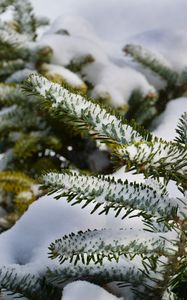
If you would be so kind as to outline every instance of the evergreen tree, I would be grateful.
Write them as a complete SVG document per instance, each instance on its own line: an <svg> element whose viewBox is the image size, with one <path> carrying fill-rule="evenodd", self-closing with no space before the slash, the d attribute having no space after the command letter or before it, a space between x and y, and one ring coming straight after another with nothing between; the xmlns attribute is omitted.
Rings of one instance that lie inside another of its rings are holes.
<svg viewBox="0 0 187 300"><path fill-rule="evenodd" d="M111 210L115 211L117 217L125 218L136 216L142 219L143 227L139 229L127 227L116 229L89 230L72 233L52 242L49 247L51 259L58 258L61 265L56 269L47 270L37 276L23 273L18 267L12 268L5 266L0 269L0 288L14 294L13 298L24 296L30 299L60 299L63 286L67 281L82 278L101 284L116 281L120 282L120 287L130 283L136 299L151 299L156 300L175 299L182 300L186 299L187 271L186 238L187 156L187 113L182 115L176 130L176 139L171 142L158 138L134 122L130 121L112 110L85 96L86 91L93 88L80 80L77 86L72 86L64 76L63 66L55 66L50 63L52 51L48 46L41 47L37 41L37 27L44 24L46 20L35 18L29 1L11 0L0 0L0 13L13 8L13 17L11 22L0 22L0 82L0 121L0 148L1 152L0 169L1 204L10 214L4 220L7 227L35 200L42 194L51 193L58 199L65 196L71 204L81 204L83 208L91 203L95 204L92 214L96 212L108 214ZM148 126L152 119L162 111L168 101L184 94L186 90L186 71L179 74L169 67L147 50L135 45L129 45L124 48L134 59L151 70L166 82L166 88L156 95L150 94L145 98L138 93L134 93L129 101L130 108L127 115L130 120L133 116L140 123ZM113 157L113 163L116 167L125 166L125 171L132 170L136 173L144 174L145 182L141 184L118 180L105 175L95 175L79 171L61 170L64 166L68 166L68 161L81 169L90 169L97 172L97 168L89 164L88 155L98 151L95 140L106 144ZM83 65L93 62L91 55L72 60L68 72L79 73ZM169 197L167 186L172 179L184 195L181 199ZM12 194L14 194L14 203L18 203L19 211L15 214ZM45 174L39 182L38 178L45 170ZM29 76L22 89L22 82ZM39 189L42 182L44 189ZM58 34L69 34L63 31Z"/></svg>

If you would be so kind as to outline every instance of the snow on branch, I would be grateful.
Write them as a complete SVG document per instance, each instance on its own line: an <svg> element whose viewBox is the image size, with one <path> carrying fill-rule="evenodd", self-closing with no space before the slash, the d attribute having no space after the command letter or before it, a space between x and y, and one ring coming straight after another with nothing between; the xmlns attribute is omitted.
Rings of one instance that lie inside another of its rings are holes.
<svg viewBox="0 0 187 300"><path fill-rule="evenodd" d="M61 291L52 286L47 284L45 278L36 277L36 276L29 273L24 272L21 270L22 269L3 266L1 267L0 268L0 288L5 289L9 291L13 294L17 294L18 293L22 295L23 298L23 296L27 297L31 300L38 300L49 299L47 300L61 299L60 297Z"/></svg>
<svg viewBox="0 0 187 300"><path fill-rule="evenodd" d="M169 65L162 57L139 45L136 45L130 44L125 46L123 50L127 54L131 55L134 59L145 67L148 68L165 80L169 83L171 84L175 84L177 79L178 79L178 73L173 70Z"/></svg>
<svg viewBox="0 0 187 300"><path fill-rule="evenodd" d="M187 173L187 149L180 144L175 142L168 142L160 139L154 138L156 139L150 142L137 142L130 145L119 146L115 151L115 153L119 158L121 160L125 160L130 170L135 168L139 172L143 172L146 176L163 177L167 180L172 179L180 183L181 180L185 180Z"/></svg>
<svg viewBox="0 0 187 300"><path fill-rule="evenodd" d="M1 0L0 3L0 13L3 13L8 8L13 5L14 11L14 15L13 17L15 22L16 30L21 33L27 35L27 37L31 40L33 40L36 36L36 28L37 22L34 15L33 10L33 8L30 1L28 0L23 0L25 1L19 0Z"/></svg>
<svg viewBox="0 0 187 300"><path fill-rule="evenodd" d="M146 275L140 269L140 265L137 265L128 259L126 258L120 258L119 262L113 261L109 261L104 260L102 265L90 262L89 265L84 264L80 261L75 265L71 263L66 263L61 267L53 269L49 269L46 275L47 281L48 281L57 286L62 284L68 280L81 279L85 279L97 283L107 283L113 281L120 281L137 284L141 284L145 281Z"/></svg>
<svg viewBox="0 0 187 300"><path fill-rule="evenodd" d="M83 203L84 207L92 202L95 203L94 211L101 207L103 212L108 213L110 209L114 209L117 215L122 211L124 211L124 217L134 210L139 210L141 215L147 214L150 216L154 216L168 218L172 218L176 216L178 207L175 199L169 198L167 191L163 187L159 190L155 190L151 187L142 184L123 182L119 180L112 179L105 176L88 176L65 172L63 173L49 173L43 176L44 184L53 192L57 192L56 198L59 198L63 196L67 196L68 200L77 203Z"/></svg>
<svg viewBox="0 0 187 300"><path fill-rule="evenodd" d="M13 60L9 60L9 61L4 60L0 61L0 76L4 76L9 75L16 71L17 70L23 69L25 66L25 62L21 59L17 59Z"/></svg>
<svg viewBox="0 0 187 300"><path fill-rule="evenodd" d="M11 59L13 54L14 55L13 59L14 57L16 59L20 53L24 57L28 55L28 52L25 46L25 45L27 41L27 37L22 34L20 34L17 32L8 27L5 27L5 29L0 29L0 41L1 45L0 54L1 59L3 56L6 60L10 56ZM12 51L12 53L7 53L6 51L8 46Z"/></svg>
<svg viewBox="0 0 187 300"><path fill-rule="evenodd" d="M147 132L143 131L139 133L135 125L129 125L123 120L118 117L113 113L109 113L106 109L97 104L92 100L71 92L57 84L52 83L48 80L41 76L34 74L32 74L25 83L25 90L31 94L35 94L49 101L52 105L52 109L55 110L55 113L64 116L64 113L75 123L77 127L80 126L82 130L87 129L91 133L97 137L114 144L125 144L134 141L138 141L142 140L147 139L150 134L148 136Z"/></svg>
<svg viewBox="0 0 187 300"><path fill-rule="evenodd" d="M119 261L120 256L142 255L143 257L159 255L167 256L173 254L176 249L176 246L172 245L171 232L163 233L152 233L139 229L125 228L127 229L106 229L81 232L81 231L76 234L72 233L68 236L66 235L52 243L49 247L49 252L50 258L54 258L58 257L60 264L67 260L76 264L80 260L84 264L89 264L91 261L102 264L105 257L110 261L113 260Z"/></svg>
<svg viewBox="0 0 187 300"><path fill-rule="evenodd" d="M0 0L0 13L3 13L7 8L9 6L13 4L14 0Z"/></svg>
<svg viewBox="0 0 187 300"><path fill-rule="evenodd" d="M9 106L11 107L1 109L0 114L0 132L3 133L4 133L5 128L7 129L11 128L15 126L17 126L17 124L13 121L14 117L16 118L18 110L16 105Z"/></svg>
<svg viewBox="0 0 187 300"><path fill-rule="evenodd" d="M9 106L13 104L20 103L21 101L25 101L25 96L18 85L9 84L1 83L0 84L0 101L1 105L5 106Z"/></svg>
<svg viewBox="0 0 187 300"><path fill-rule="evenodd" d="M34 16L33 9L33 8L29 0L23 0L25 1L19 0L14 0L14 6L15 10L14 15L15 20L19 26L18 31L23 34L26 34L27 36L30 40L34 40L36 36L36 20Z"/></svg>
<svg viewBox="0 0 187 300"><path fill-rule="evenodd" d="M29 41L28 37L27 36L16 31L5 25L4 27L0 26L0 42L1 46L0 51L0 57L2 61L6 61L3 63L11 64L12 62L21 60L25 63L23 66L21 65L20 69L23 69L23 67L29 67L33 68L33 63L37 63L38 61L43 62L49 62L50 59L52 54L52 50L50 47L42 45ZM30 60L31 64L29 65L28 63ZM14 71L14 69L12 69L12 74Z"/></svg>
<svg viewBox="0 0 187 300"><path fill-rule="evenodd" d="M0 112L0 134L3 135L12 130L16 130L21 128L21 129L30 127L32 126L33 127L38 125L40 121L40 117L36 117L36 119L33 119L33 117L30 113L30 108L28 107L27 109L19 108L18 106L14 105L7 108L3 108Z"/></svg>

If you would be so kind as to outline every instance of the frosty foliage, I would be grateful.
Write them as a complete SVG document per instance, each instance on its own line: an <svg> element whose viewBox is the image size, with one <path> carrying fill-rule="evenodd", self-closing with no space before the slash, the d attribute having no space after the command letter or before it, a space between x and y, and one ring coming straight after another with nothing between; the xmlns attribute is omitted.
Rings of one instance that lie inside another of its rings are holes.
<svg viewBox="0 0 187 300"><path fill-rule="evenodd" d="M66 89L62 87L58 84L53 84L48 80L41 76L37 75L33 75L28 78L26 86L26 90L30 91L31 93L35 93L47 100L50 101L52 108L57 109L62 112L69 112L69 117L73 119L80 120L80 123L87 125L88 122L90 128L90 132L102 137L102 138L107 140L107 138L115 143L123 144L132 140L141 140L143 137L131 126L127 124L119 119L114 115L110 114L105 108L101 108L100 105L92 101L87 100L85 97L70 92Z"/></svg>
<svg viewBox="0 0 187 300"><path fill-rule="evenodd" d="M91 261L102 264L106 259L119 261L121 256L130 259L135 256L139 257L145 274L142 280L147 282L144 286L146 291L146 284L151 298L155 291L162 295L166 289L165 285L159 290L158 283L164 281L165 267L170 260L175 261L177 253L177 241L180 237L180 233L183 229L178 226L178 219L185 223L186 206L183 199L169 198L166 190L168 181L172 179L178 184L185 185L186 171L186 149L182 142L168 142L142 132L138 137L136 128L132 126L130 132L127 126L123 131L123 140L121 132L117 130L120 118L116 115L103 110L101 106L82 96L68 91L38 75L31 75L27 81L25 87L26 91L33 93L47 100L55 113L61 115L65 112L71 117L72 123L81 122L81 128L89 125L89 131L97 137L102 132L101 139L110 141L114 154L126 165L126 170L133 168L147 177L152 176L158 180L161 176L165 181L165 189L157 185L155 191L152 181L150 186L126 183L111 178L86 176L74 173L47 173L43 178L45 184L51 193L55 193L55 198L59 199L65 196L73 205L83 203L82 209L92 203L94 204L93 213L102 205L104 206L100 212L107 214L112 209L117 217L123 208L127 209L123 217L136 212L137 216L142 216L145 227L142 232L138 231L137 237L134 229L132 241L125 225L124 235L122 229L115 231L101 230L73 233L54 241L49 248L51 258L59 258L59 262L64 263L67 259L70 264L74 263L81 274L85 274L85 265L89 265ZM50 276L52 282L64 282L66 276L70 276L67 270L62 268L60 272L53 270ZM108 269L110 275L113 271L115 280L119 279L109 263ZM123 276L123 281L129 272L128 267ZM170 241L170 245L163 244L163 240ZM153 277L149 276L149 270L154 272ZM144 266L144 258L148 265L148 269ZM159 220L153 217L160 214ZM167 248L173 251L168 255ZM158 257L164 257L164 260L159 260ZM136 277L134 269L132 274ZM145 235L145 240L141 234Z"/></svg>
<svg viewBox="0 0 187 300"><path fill-rule="evenodd" d="M17 185L15 201L20 203L23 210L43 193L49 193L31 205L18 222L9 230L0 235L0 285L5 298L10 289L12 298L20 295L32 300L54 299L59 300L82 300L87 299L110 300L125 299L112 295L107 290L126 299L175 299L175 293L186 265L186 190L187 160L186 143L187 137L186 98L186 61L185 56L186 32L172 32L158 29L128 37L123 42L124 50L131 58L125 56L116 45L101 39L87 21L80 17L68 17L60 18L51 25L40 39L36 39L37 27L41 24L46 25L46 20L36 19L29 1L11 0L1 0L0 11L4 12L7 6L14 4L13 14L15 23L11 27L8 23L0 25L0 41L7 51L1 51L0 74L3 82L0 86L0 102L2 106L0 113L0 132L3 142L7 139L8 148L3 145L0 161L0 169L5 171L0 173L0 183L4 190L12 193L12 181ZM43 191L37 182L17 172L6 171L7 166L14 171L12 160L16 158L26 165L31 155L40 157L44 154L56 158L56 149L62 146L54 132L56 119L65 122L70 126L106 144L104 149L115 157L115 166L125 166L113 175L101 176L86 174L78 171L46 172L42 177ZM127 121L124 117L100 104L100 101L121 109L123 115L129 106L129 120L133 109L138 122L147 126L166 106L166 111L151 125L157 127L152 135L135 123ZM29 95L24 97L19 84L27 78L22 89ZM115 286L108 285L111 281L121 283ZM177 47L170 49L175 40ZM181 48L181 53L176 57L177 50ZM86 94L95 98L87 98ZM4 194L0 194L1 202ZM93 285L88 281L98 283Z"/></svg>

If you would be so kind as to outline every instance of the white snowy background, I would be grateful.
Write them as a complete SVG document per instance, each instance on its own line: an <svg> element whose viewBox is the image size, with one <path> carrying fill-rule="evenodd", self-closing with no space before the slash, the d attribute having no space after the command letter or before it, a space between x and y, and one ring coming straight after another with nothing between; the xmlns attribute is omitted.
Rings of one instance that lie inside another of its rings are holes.
<svg viewBox="0 0 187 300"><path fill-rule="evenodd" d="M117 105L122 103L124 98L129 96L130 92L138 85L146 93L154 90L154 80L145 77L134 69L130 69L127 59L123 55L121 50L128 42L137 42L144 45L162 55L169 65L173 66L177 71L187 67L187 35L186 30L187 20L186 16L187 6L187 0L161 0L157 1L145 0L38 0L32 0L37 14L47 16L53 21L60 16L41 39L41 43L48 44L54 49L53 63L63 66L67 64L75 53L72 53L72 49L79 52L84 50L89 52L96 58L95 65L92 65L92 70L88 68L84 70L87 77L95 83L95 95L109 91ZM89 215L87 208L83 210L78 206L72 207L63 199L59 201L54 200L52 196L42 198L31 206L25 214L12 229L0 235L0 263L16 266L23 270L27 269L34 273L41 272L44 267L54 264L47 256L47 248L50 242L63 235L78 230L116 226L121 227L123 222L119 219L115 219L112 214L108 217L104 216ZM165 112L159 118L156 123L157 127L154 132L157 135L169 140L173 139L178 118L187 108L187 98L182 98L171 101L168 105ZM113 300L118 299L101 288L86 282L77 282L66 286L62 300L86 300L89 292L89 300ZM70 31L72 36L70 42L66 42L66 37L54 35L54 31L62 27ZM125 179L143 181L143 177L129 174L124 175L123 168L114 175ZM172 182L168 189L172 196L181 196ZM80 39L84 40L85 49L79 49ZM139 226L140 219L133 219L133 226ZM128 88L123 84L128 81ZM126 300L131 298L124 296ZM109 77L112 72L113 77Z"/></svg>
<svg viewBox="0 0 187 300"><path fill-rule="evenodd" d="M185 30L187 22L186 16L187 6L187 0L159 0L155 1L147 0L52 0L32 0L36 11L38 14L42 14L49 17L50 19L54 20L59 16L76 15L81 16L88 20L94 28L99 36L103 37L108 40L117 42L123 45L126 38L135 34L154 29L161 28L167 28L173 30Z"/></svg>

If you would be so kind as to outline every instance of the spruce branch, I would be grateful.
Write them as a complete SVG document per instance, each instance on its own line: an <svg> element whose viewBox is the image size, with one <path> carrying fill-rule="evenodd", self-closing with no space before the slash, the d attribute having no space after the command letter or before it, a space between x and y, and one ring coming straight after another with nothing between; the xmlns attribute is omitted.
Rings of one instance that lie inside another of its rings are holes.
<svg viewBox="0 0 187 300"><path fill-rule="evenodd" d="M46 132L38 131L31 131L30 133L26 134L21 134L17 141L16 141L14 146L13 149L13 153L16 157L24 159L24 160L30 157L31 157L38 152L43 150L47 148L48 149L58 150L61 146L61 143L59 139L58 139L54 136L50 135L46 130Z"/></svg>
<svg viewBox="0 0 187 300"><path fill-rule="evenodd" d="M127 165L128 169L136 169L138 172L143 173L147 176L152 176L157 178L164 177L166 181L171 180L169 179L175 180L179 185L181 182L186 180L187 172L187 149L181 144L174 142L169 142L159 139L155 138L155 140L148 142L135 142L128 145L118 146L115 150L114 154L119 157L120 160L124 160L125 164Z"/></svg>
<svg viewBox="0 0 187 300"><path fill-rule="evenodd" d="M113 178L108 178L105 176L91 176L79 175L72 173L62 172L64 173L49 173L43 176L43 182L51 192L57 192L54 198L59 198L63 196L66 196L68 200L73 203L83 203L83 207L92 202L96 204L93 212L101 207L103 212L108 213L110 209L114 209L117 216L122 210L125 216L134 210L139 210L140 215L147 214L147 217L154 216L170 219L176 217L178 206L175 199L170 199L167 192L163 186L160 190L156 190L151 187L141 184L124 182L120 180L116 180Z"/></svg>
<svg viewBox="0 0 187 300"><path fill-rule="evenodd" d="M1 106L10 106L14 104L20 104L20 102L24 101L25 103L25 96L21 90L19 86L20 85L10 84L0 83L0 102Z"/></svg>
<svg viewBox="0 0 187 300"><path fill-rule="evenodd" d="M0 58L3 59L7 60L8 59L12 60L20 58L25 59L28 57L29 53L28 47L26 47L27 41L27 37L18 33L13 30L9 28L6 28L6 30L4 29L0 29L0 42L1 46L0 51Z"/></svg>
<svg viewBox="0 0 187 300"><path fill-rule="evenodd" d="M153 119L158 113L156 105L157 105L158 98L158 94L154 93L156 94L151 93L145 96L143 96L140 92L135 90L132 94L128 102L129 106L129 108L126 114L126 118L130 119L134 118L138 124L143 124L147 126Z"/></svg>
<svg viewBox="0 0 187 300"><path fill-rule="evenodd" d="M134 59L145 67L151 70L162 78L171 85L175 85L175 84L178 79L178 73L173 70L165 61L153 53L149 50L141 46L137 45L130 44L125 46L123 50L126 54L131 55Z"/></svg>
<svg viewBox="0 0 187 300"><path fill-rule="evenodd" d="M186 282L187 284L187 257L183 257L179 262L179 265L177 271L173 277L171 281L171 290L175 293L176 293L183 299L185 299L186 295L187 287Z"/></svg>
<svg viewBox="0 0 187 300"><path fill-rule="evenodd" d="M21 0L14 0L13 4L14 4L15 13L14 14L14 18L18 25L18 31L23 34L28 35L26 36L30 39L28 40L35 40L36 36L36 25L37 23L33 12L33 8L30 1L28 0L24 0L24 2Z"/></svg>
<svg viewBox="0 0 187 300"><path fill-rule="evenodd" d="M13 130L24 130L27 128L32 129L37 128L43 124L42 120L40 116L35 115L35 118L33 118L33 114L31 114L31 110L29 106L26 108L20 107L16 105L14 105L7 108L2 109L0 112L0 135L4 136L5 135Z"/></svg>
<svg viewBox="0 0 187 300"><path fill-rule="evenodd" d="M77 57L76 57L71 60L69 65L66 67L69 69L73 72L77 73L82 71L82 68L86 66L86 65L94 62L95 60L93 56L89 54L86 55Z"/></svg>
<svg viewBox="0 0 187 300"><path fill-rule="evenodd" d="M78 94L72 93L64 88L57 84L52 83L48 80L41 76L34 74L32 74L25 83L24 88L26 91L32 95L34 94L39 96L43 99L48 101L51 105L51 109L56 115L65 117L67 113L69 120L82 130L85 129L91 133L94 136L101 139L106 142L116 144L125 144L129 142L134 141L144 140L150 139L150 134L142 130L140 133L138 132L139 128L135 125L129 125L126 121L121 119L113 113L108 112L107 109L101 107L92 100L84 97Z"/></svg>
<svg viewBox="0 0 187 300"><path fill-rule="evenodd" d="M17 208L17 212L19 212L19 215L23 213L28 207L28 206L42 195L41 191L40 191L38 183L30 177L26 175L23 173L16 171L1 171L0 174L0 186L1 190L14 194L14 204L15 202Z"/></svg>
<svg viewBox="0 0 187 300"><path fill-rule="evenodd" d="M29 40L34 40L36 36L36 28L37 22L33 12L33 8L30 1L28 0L23 0L25 1L19 0L1 0L0 3L0 13L3 13L8 8L13 5L14 10L14 14L13 18L16 23L17 30L22 34L24 34L28 36Z"/></svg>
<svg viewBox="0 0 187 300"><path fill-rule="evenodd" d="M1 109L0 114L0 132L4 134L5 132L5 128L8 129L12 128L17 126L17 124L15 124L13 119L17 117L17 106L15 105L11 106L10 107Z"/></svg>
<svg viewBox="0 0 187 300"><path fill-rule="evenodd" d="M5 61L10 60L10 62L16 60L20 59L24 61L25 62L25 66L27 66L28 62L30 62L30 66L31 68L35 65L39 63L46 62L47 64L50 60L52 55L52 50L49 46L41 45L38 44L33 42L30 42L27 36L18 32L15 31L7 26L6 25L4 29L0 27L0 42L1 46L0 51L0 58Z"/></svg>
<svg viewBox="0 0 187 300"><path fill-rule="evenodd" d="M12 60L6 61L4 60L0 61L0 76L6 76L11 74L17 70L23 69L25 66L25 62L21 59L15 59L17 60Z"/></svg>
<svg viewBox="0 0 187 300"><path fill-rule="evenodd" d="M109 261L114 260L119 261L120 256L125 256L129 257L137 255L142 255L142 257L151 259L151 256L163 255L164 256L172 255L176 249L175 241L172 242L172 236L171 232L163 233L149 233L141 229L137 230L130 228L123 229L109 229L95 230L83 232L81 231L76 234L72 233L68 236L66 235L50 244L49 249L49 257L53 259L58 257L60 264L68 260L76 265L79 260L84 264L88 264L92 261L97 264L97 263L102 264L106 257Z"/></svg>
<svg viewBox="0 0 187 300"><path fill-rule="evenodd" d="M53 299L60 300L61 298L61 291L58 289L47 283L45 278L39 277L37 278L35 275L27 274L21 270L14 268L3 266L1 267L0 268L0 288L2 288L10 291L14 294L18 293L22 295L23 296L27 297L31 300L42 300L46 299L51 300L55 300Z"/></svg>
<svg viewBox="0 0 187 300"><path fill-rule="evenodd" d="M90 262L89 265L83 264L80 261L75 265L71 263L64 263L64 265L55 269L49 269L46 275L47 281L57 286L62 286L66 281L71 280L88 280L92 282L99 283L107 283L113 281L128 282L136 285L141 284L145 281L146 275L140 270L138 266L128 259L124 258L117 263L114 261L109 262L105 260L102 265Z"/></svg>

